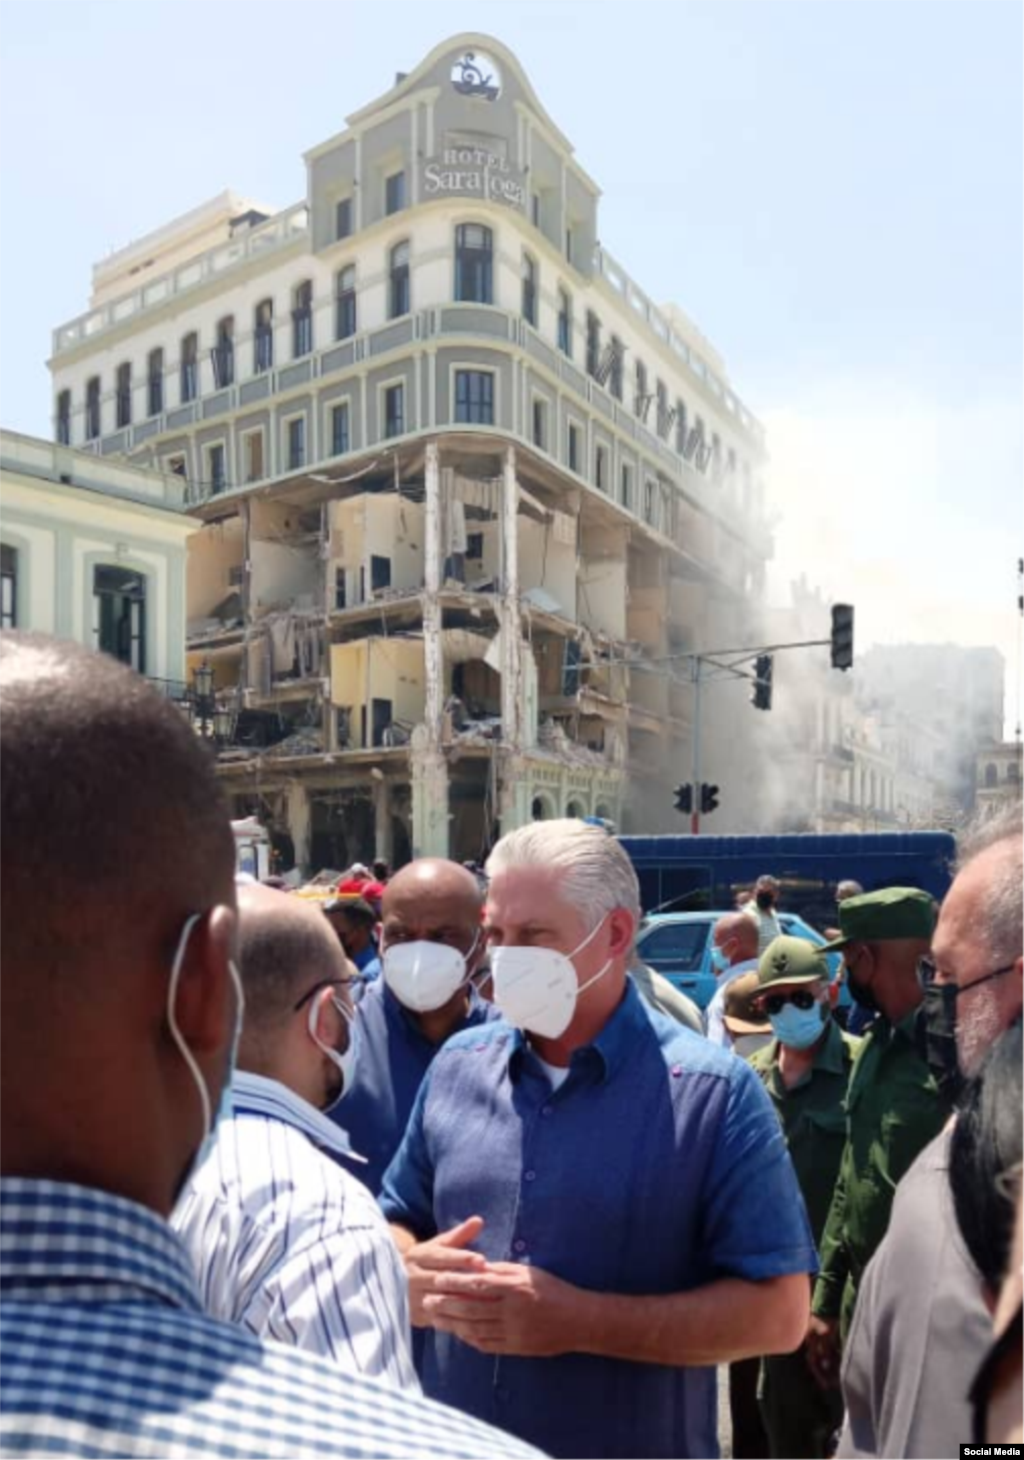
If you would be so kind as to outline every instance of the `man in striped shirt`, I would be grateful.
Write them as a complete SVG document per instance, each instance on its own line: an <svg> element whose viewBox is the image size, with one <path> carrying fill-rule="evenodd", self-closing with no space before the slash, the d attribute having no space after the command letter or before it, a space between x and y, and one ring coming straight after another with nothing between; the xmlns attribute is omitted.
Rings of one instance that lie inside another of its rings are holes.
<svg viewBox="0 0 1024 1460"><path fill-rule="evenodd" d="M0 993L0 1454L237 1457L511 1457L530 1454L520 1443L419 1396L212 1318L203 1311L187 1254L166 1219L211 1131L229 1075L242 998L235 962L234 839L211 759L181 714L143 679L104 655L35 634L0 632L0 885L3 901L4 970Z"/></svg>
<svg viewBox="0 0 1024 1460"><path fill-rule="evenodd" d="M238 888L240 971L246 1005L229 1116L221 1120L210 1154L188 1183L170 1221L189 1251L206 1311L258 1333L331 1358L348 1371L380 1376L401 1387L419 1388L411 1358L407 1281L390 1232L370 1192L331 1157L353 1157L345 1133L322 1112L336 1103L351 1082L357 1043L352 1034L352 991L362 984L319 909L281 892L254 885Z"/></svg>

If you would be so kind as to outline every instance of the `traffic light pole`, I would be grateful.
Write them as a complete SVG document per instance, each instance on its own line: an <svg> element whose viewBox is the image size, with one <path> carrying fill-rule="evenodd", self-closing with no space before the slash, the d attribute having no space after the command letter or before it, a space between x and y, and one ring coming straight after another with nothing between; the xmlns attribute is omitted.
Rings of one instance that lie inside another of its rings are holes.
<svg viewBox="0 0 1024 1460"><path fill-rule="evenodd" d="M701 685L701 661L699 657L693 660L694 701L693 706L692 761L691 782L693 790L693 805L691 815L691 835L698 835L700 828L700 789L701 785L700 770L700 707Z"/></svg>

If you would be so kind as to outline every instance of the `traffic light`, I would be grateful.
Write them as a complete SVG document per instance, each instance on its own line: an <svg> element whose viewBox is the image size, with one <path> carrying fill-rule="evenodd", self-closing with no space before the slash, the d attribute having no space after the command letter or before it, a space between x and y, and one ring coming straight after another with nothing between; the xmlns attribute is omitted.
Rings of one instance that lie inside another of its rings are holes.
<svg viewBox="0 0 1024 1460"><path fill-rule="evenodd" d="M772 705L772 692L773 658L771 654L762 654L755 659L755 681L752 702L755 708L766 711L770 710Z"/></svg>
<svg viewBox="0 0 1024 1460"><path fill-rule="evenodd" d="M675 788L675 810L691 815L693 808L693 787L689 782Z"/></svg>
<svg viewBox="0 0 1024 1460"><path fill-rule="evenodd" d="M701 814L709 814L717 809L720 788L717 784L702 783L700 790L700 808Z"/></svg>
<svg viewBox="0 0 1024 1460"><path fill-rule="evenodd" d="M832 623L831 642L831 666L844 671L852 667L853 659L854 607L847 604L834 604L831 610Z"/></svg>

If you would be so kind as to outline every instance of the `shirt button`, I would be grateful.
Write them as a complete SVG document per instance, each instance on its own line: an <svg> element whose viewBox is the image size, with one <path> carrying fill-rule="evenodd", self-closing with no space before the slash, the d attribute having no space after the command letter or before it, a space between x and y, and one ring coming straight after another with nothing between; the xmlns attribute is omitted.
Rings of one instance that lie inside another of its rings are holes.
<svg viewBox="0 0 1024 1460"><path fill-rule="evenodd" d="M513 1245L513 1250L518 1253L523 1253L526 1249L526 1242L522 1239L516 1239Z"/></svg>
<svg viewBox="0 0 1024 1460"><path fill-rule="evenodd" d="M524 1173L524 1180L527 1182L533 1182L536 1178L536 1172L532 1170L529 1170Z"/></svg>

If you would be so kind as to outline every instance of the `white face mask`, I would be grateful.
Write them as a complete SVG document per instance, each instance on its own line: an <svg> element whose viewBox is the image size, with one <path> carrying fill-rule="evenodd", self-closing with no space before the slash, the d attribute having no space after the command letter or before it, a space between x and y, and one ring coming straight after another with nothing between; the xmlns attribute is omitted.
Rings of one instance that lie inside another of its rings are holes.
<svg viewBox="0 0 1024 1460"><path fill-rule="evenodd" d="M479 938L478 932L467 955L448 945L422 940L394 944L384 951L382 961L385 982L403 1006L417 1013L431 1013L444 1006L468 981L467 964L475 952Z"/></svg>
<svg viewBox="0 0 1024 1460"><path fill-rule="evenodd" d="M337 996L332 994L329 999L348 1024L349 1035L347 1047L343 1054L320 1039L317 1029L320 1011L325 1002L321 995L315 995L311 1001L308 1019L308 1031L314 1043L340 1071L342 1076L341 1091L328 1108L332 1108L352 1089L361 1046L362 1030L357 1016L347 1008Z"/></svg>
<svg viewBox="0 0 1024 1460"><path fill-rule="evenodd" d="M604 922L603 917L590 933L568 956L547 947L508 947L499 945L492 948L490 958L494 989L494 1001L504 1017L515 1026L545 1038L559 1038L571 1023L578 997L602 977L611 965L611 958L596 974L581 985L572 961L594 938Z"/></svg>
<svg viewBox="0 0 1024 1460"><path fill-rule="evenodd" d="M173 962L168 992L167 1015L172 1036L193 1078L200 1098L203 1127L203 1135L185 1179L194 1174L204 1162L213 1145L218 1124L230 1116L232 1109L231 1083L235 1071L244 1013L244 997L239 971L231 959L228 965L236 996L236 1018L228 1065L217 1109L213 1114L210 1094L199 1068L178 1027L175 1010L177 987L189 938L194 927L204 914L193 914L187 920L181 933Z"/></svg>

